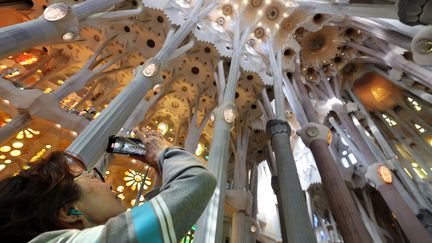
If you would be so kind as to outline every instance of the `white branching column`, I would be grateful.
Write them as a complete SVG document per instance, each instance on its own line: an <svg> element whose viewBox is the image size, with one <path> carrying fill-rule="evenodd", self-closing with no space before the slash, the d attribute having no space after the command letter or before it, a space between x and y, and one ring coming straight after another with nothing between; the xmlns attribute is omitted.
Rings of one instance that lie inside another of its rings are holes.
<svg viewBox="0 0 432 243"><path fill-rule="evenodd" d="M114 69L107 71L106 70L118 61L124 56L126 52L116 55L109 60L108 61L109 57L101 58L99 56L105 48L114 39L114 35L113 37L104 42L95 52L81 69L81 70L76 73L67 79L65 81L59 88L52 93L54 95L61 101L63 99L67 97L67 95L80 90L87 84L96 78L98 78L120 71L124 69L124 67ZM102 65L99 65L103 62L106 62Z"/></svg>
<svg viewBox="0 0 432 243"><path fill-rule="evenodd" d="M219 87L223 85L224 87L218 89L223 93L219 93L220 102L214 112L215 123L212 141L209 156L208 165L209 169L217 178L217 185L213 196L204 212L201 216L197 224L197 230L195 234L195 241L199 243L217 243L222 242L223 228L223 217L225 193L226 183L230 135L230 131L236 119L237 114L237 110L233 102L235 97L235 92L237 85L239 73L240 56L242 52L245 39L249 33L248 27L241 33L240 26L240 21L237 17L234 21L235 26L233 44L233 51L230 68L228 76L228 80L225 87L225 83L224 73L221 69L222 64L218 66L219 76L218 80Z"/></svg>
<svg viewBox="0 0 432 243"><path fill-rule="evenodd" d="M236 124L237 130L237 138L235 142L231 140L231 146L234 153L235 161L233 188L227 191L227 202L237 210L233 213L231 237L232 242L245 243L249 242L248 239L249 234L247 221L250 215L253 197L252 193L248 191L247 180L247 166L246 162L248 150L249 138L249 130L247 118L243 117L245 120L240 121Z"/></svg>
<svg viewBox="0 0 432 243"><path fill-rule="evenodd" d="M98 0L90 0L71 6L69 6L63 3L56 3L49 6L45 9L44 14L37 19L14 25L6 27L0 29L0 58L3 58L11 54L22 51L41 44L46 43L64 40L70 40L78 35L80 21L82 21L91 15L106 10L115 4L123 2L125 0L106 0L102 1Z"/></svg>
<svg viewBox="0 0 432 243"><path fill-rule="evenodd" d="M189 114L188 133L185 142L185 150L186 150L194 154L198 144L200 136L208 121L211 115L211 110L207 111L207 114L204 109L204 116L199 125L198 120L199 108L201 101L201 97L206 91L206 89L199 89L198 93L194 103L188 100L189 108Z"/></svg>
<svg viewBox="0 0 432 243"><path fill-rule="evenodd" d="M270 63L272 68L274 88L275 104L275 118L268 121L266 125L267 133L271 139L271 143L276 159L276 166L278 178L280 195L278 203L279 207L279 214L283 214L284 220L288 242L316 242L315 235L310 222L305 215L308 215L307 206L298 175L297 170L291 149L290 140L291 129L285 117L285 113L283 87L281 54L279 51L276 56L273 50L273 42L269 41L268 46ZM269 103L268 97L263 96L263 100L264 104Z"/></svg>
<svg viewBox="0 0 432 243"><path fill-rule="evenodd" d="M190 13L188 20L182 24L176 32L168 37L162 48L155 57L150 59L143 65L138 67L135 71L135 77L126 88L110 102L109 106L81 133L67 149L71 153L76 155L83 159L88 167L94 166L105 151L108 141L109 136L117 133L150 88L157 84L159 80L162 80L160 76L161 66L168 60L195 25L198 20L209 12L215 5L214 3L209 4L200 12L203 1L197 1L195 7Z"/></svg>

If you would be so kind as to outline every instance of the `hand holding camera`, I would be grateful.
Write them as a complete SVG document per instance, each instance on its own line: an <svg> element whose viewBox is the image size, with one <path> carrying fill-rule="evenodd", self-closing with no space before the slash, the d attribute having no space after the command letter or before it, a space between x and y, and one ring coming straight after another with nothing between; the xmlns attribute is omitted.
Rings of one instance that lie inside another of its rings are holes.
<svg viewBox="0 0 432 243"><path fill-rule="evenodd" d="M168 143L165 140L160 132L155 131L146 129L147 128L142 128L141 131L135 128L134 132L139 140L144 144L146 150L146 154L143 156L131 156L147 164L152 167L157 169L158 165L157 164L159 158L161 154L165 149L169 147Z"/></svg>

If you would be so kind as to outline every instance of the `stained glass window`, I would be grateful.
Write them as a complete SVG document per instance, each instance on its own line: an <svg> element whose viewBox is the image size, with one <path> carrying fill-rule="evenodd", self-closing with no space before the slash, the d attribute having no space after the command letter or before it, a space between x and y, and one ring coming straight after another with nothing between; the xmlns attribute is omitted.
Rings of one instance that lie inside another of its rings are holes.
<svg viewBox="0 0 432 243"><path fill-rule="evenodd" d="M419 103L410 97L407 97L408 102L413 106L416 111L419 111L423 108L418 104Z"/></svg>
<svg viewBox="0 0 432 243"><path fill-rule="evenodd" d="M194 240L194 235L196 228L196 227L194 224L191 229L192 230L189 230L187 234L180 242L181 243L192 243Z"/></svg>

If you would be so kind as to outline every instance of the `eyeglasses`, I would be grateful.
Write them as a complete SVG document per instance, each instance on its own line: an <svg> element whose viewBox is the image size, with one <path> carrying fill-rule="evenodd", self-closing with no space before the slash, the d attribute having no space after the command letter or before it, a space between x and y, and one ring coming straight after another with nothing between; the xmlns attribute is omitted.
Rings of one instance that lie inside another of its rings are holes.
<svg viewBox="0 0 432 243"><path fill-rule="evenodd" d="M84 176L91 177L91 179L97 179L103 182L105 182L105 180L102 174L97 168L92 168L94 169L82 171L78 176L74 178L74 182L75 181L79 178Z"/></svg>

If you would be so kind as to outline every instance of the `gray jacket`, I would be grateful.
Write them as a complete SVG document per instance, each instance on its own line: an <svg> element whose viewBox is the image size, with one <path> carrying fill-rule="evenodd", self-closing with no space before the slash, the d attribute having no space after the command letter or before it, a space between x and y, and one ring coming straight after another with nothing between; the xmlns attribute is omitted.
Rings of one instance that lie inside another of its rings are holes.
<svg viewBox="0 0 432 243"><path fill-rule="evenodd" d="M177 148L168 148L162 155L158 162L162 177L162 184L159 194L144 204L110 219L106 224L82 230L74 229L69 229L47 232L42 234L30 241L31 243L50 242L78 242L82 243L95 242L113 242L117 243L126 242L147 242L149 243L170 242L174 243L180 240L197 220L202 213L211 197L216 185L216 179L203 165L195 156L188 152Z"/></svg>

